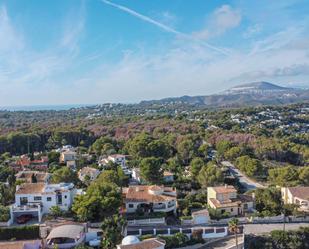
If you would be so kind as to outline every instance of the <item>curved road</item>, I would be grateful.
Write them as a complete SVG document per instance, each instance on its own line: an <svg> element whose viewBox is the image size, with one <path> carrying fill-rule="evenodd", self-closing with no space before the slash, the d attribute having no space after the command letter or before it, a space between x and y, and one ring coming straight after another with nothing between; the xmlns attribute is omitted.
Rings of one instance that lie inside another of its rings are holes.
<svg viewBox="0 0 309 249"><path fill-rule="evenodd" d="M257 188L265 188L266 186L254 181L246 176L231 163L228 161L222 161L221 164L229 169L229 170L234 177L238 178L240 183L246 190L246 191L251 190L253 190Z"/></svg>

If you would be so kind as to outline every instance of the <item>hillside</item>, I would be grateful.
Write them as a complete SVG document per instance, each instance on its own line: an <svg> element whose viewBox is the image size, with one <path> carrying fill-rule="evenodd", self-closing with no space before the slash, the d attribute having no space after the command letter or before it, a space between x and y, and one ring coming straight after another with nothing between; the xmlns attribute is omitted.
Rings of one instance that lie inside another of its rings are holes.
<svg viewBox="0 0 309 249"><path fill-rule="evenodd" d="M276 85L271 83L265 82L254 82L250 83L238 85L218 94L211 95L205 96L187 96L168 98L157 100L143 101L139 104L144 105L151 105L156 104L160 105L173 104L186 104L202 106L209 107L233 107L244 106L269 105L288 104L309 101L309 90L289 88L284 87Z"/></svg>

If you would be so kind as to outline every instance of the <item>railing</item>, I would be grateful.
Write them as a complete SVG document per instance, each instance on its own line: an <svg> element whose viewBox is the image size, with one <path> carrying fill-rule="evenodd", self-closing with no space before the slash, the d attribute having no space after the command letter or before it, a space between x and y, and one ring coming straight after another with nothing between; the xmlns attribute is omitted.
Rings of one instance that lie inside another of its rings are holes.
<svg viewBox="0 0 309 249"><path fill-rule="evenodd" d="M163 207L153 207L153 211L156 212L169 212L175 209L176 207L176 205L174 204L169 204L168 206L167 204L167 208L165 204Z"/></svg>
<svg viewBox="0 0 309 249"><path fill-rule="evenodd" d="M157 224L165 224L165 218L163 217L161 218L153 218L137 220L136 219L132 220L128 220L127 222L129 223L126 223L130 226L131 225L140 225Z"/></svg>
<svg viewBox="0 0 309 249"><path fill-rule="evenodd" d="M22 206L13 205L13 212L16 211L37 211L41 209L41 206L39 205L20 205Z"/></svg>

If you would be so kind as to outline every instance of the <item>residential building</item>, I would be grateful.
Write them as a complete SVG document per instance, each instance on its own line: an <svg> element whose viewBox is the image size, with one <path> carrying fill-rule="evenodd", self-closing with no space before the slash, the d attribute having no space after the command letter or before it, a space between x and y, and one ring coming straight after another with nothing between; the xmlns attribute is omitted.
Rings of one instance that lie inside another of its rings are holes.
<svg viewBox="0 0 309 249"><path fill-rule="evenodd" d="M110 162L116 163L122 165L120 166L125 166L126 159L126 155L118 154L114 154L112 155L107 156L109 157L104 157L99 160L99 166L103 166L103 167L107 165Z"/></svg>
<svg viewBox="0 0 309 249"><path fill-rule="evenodd" d="M164 240L158 239L156 238L146 239L142 241L141 241L135 236L127 236L122 240L122 244L121 245L117 245L117 249L164 249L166 244Z"/></svg>
<svg viewBox="0 0 309 249"><path fill-rule="evenodd" d="M210 219L208 210L207 209L204 209L200 210L192 212L192 216L193 224L197 225L198 224L204 224L208 223Z"/></svg>
<svg viewBox="0 0 309 249"><path fill-rule="evenodd" d="M108 160L112 161L113 162L121 165L125 165L126 157L126 155L118 154L115 154L108 156Z"/></svg>
<svg viewBox="0 0 309 249"><path fill-rule="evenodd" d="M43 214L50 212L50 208L54 206L58 206L61 210L66 211L71 207L72 203L77 191L72 183L48 184L44 183L25 183L16 187L15 199L15 203L11 207L11 215L14 219L23 214L30 214L35 217L38 217L40 223Z"/></svg>
<svg viewBox="0 0 309 249"><path fill-rule="evenodd" d="M124 188L123 191L124 201L127 214L128 213L133 213L140 209L141 209L145 212L172 212L176 213L177 200L176 195L176 189L174 188L154 185L150 186L142 185L137 186L129 186L128 188Z"/></svg>
<svg viewBox="0 0 309 249"><path fill-rule="evenodd" d="M25 170L35 170L46 171L48 168L48 157L46 156L42 156L40 159L36 159L32 160L27 156L29 155L23 155L19 157L18 158L15 162L14 162L9 165L16 171Z"/></svg>
<svg viewBox="0 0 309 249"><path fill-rule="evenodd" d="M72 170L75 171L76 169L76 161L74 160L70 160L66 162L66 166Z"/></svg>
<svg viewBox="0 0 309 249"><path fill-rule="evenodd" d="M164 171L163 174L163 180L165 183L169 183L174 182L174 175L173 173L168 171Z"/></svg>
<svg viewBox="0 0 309 249"><path fill-rule="evenodd" d="M136 181L138 183L142 183L142 181L140 173L140 169L138 168L133 168L132 171L132 179Z"/></svg>
<svg viewBox="0 0 309 249"><path fill-rule="evenodd" d="M46 172L36 171L20 171L15 175L16 179L16 180L20 180L26 183L36 183L34 182L48 183L52 175Z"/></svg>
<svg viewBox="0 0 309 249"><path fill-rule="evenodd" d="M76 159L76 153L75 151L67 150L60 153L60 162L63 163L67 163L69 161L75 161Z"/></svg>
<svg viewBox="0 0 309 249"><path fill-rule="evenodd" d="M97 169L90 167L85 167L81 169L80 169L78 173L78 176L81 181L85 181L85 177L88 176L90 181L92 181L96 179L100 173L101 172Z"/></svg>
<svg viewBox="0 0 309 249"><path fill-rule="evenodd" d="M309 212L309 187L282 187L281 189L281 193L283 201L286 204L295 204L299 206L299 210Z"/></svg>
<svg viewBox="0 0 309 249"><path fill-rule="evenodd" d="M226 186L210 187L207 188L207 197L208 205L212 208L221 211L222 214L226 212L230 214L230 216L234 216L243 215L244 213L253 211L254 201L252 197L247 195L243 195L237 194L237 190L233 186L225 185Z"/></svg>
<svg viewBox="0 0 309 249"><path fill-rule="evenodd" d="M59 248L60 249L74 248L79 245L85 242L86 236L87 228L85 225L76 223L74 224L66 224L57 226L53 228L49 234L46 239L46 248L49 249Z"/></svg>

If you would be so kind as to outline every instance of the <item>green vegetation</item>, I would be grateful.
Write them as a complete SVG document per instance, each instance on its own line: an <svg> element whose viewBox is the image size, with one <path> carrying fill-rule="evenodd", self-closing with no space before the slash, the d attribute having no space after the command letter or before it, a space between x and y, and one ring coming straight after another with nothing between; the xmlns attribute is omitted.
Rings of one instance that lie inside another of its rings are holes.
<svg viewBox="0 0 309 249"><path fill-rule="evenodd" d="M125 222L123 218L122 218L118 215L113 215L103 220L101 227L103 234L103 239L101 244L101 248L104 249L115 248L117 244L120 244L122 237L121 233L125 224Z"/></svg>
<svg viewBox="0 0 309 249"><path fill-rule="evenodd" d="M252 235L246 236L245 244L247 249L258 249L262 248L269 249L302 249L309 248L309 227L302 227L295 231L289 231L275 230L270 233L270 235L260 236L254 236Z"/></svg>
<svg viewBox="0 0 309 249"><path fill-rule="evenodd" d="M264 189L259 189L255 190L256 205L256 209L258 212L260 216L273 216L279 215L282 213L283 209L283 205L280 190L275 188L268 188Z"/></svg>
<svg viewBox="0 0 309 249"><path fill-rule="evenodd" d="M6 207L2 205L0 205L0 222L7 222L10 218L10 212L9 207Z"/></svg>
<svg viewBox="0 0 309 249"><path fill-rule="evenodd" d="M116 172L108 171L104 171L97 179L90 184L86 191L85 195L80 195L75 198L72 208L72 211L76 214L78 219L82 221L88 221L86 220L95 221L99 221L117 213L121 203L121 194L120 189L117 183L119 183L119 179Z"/></svg>
<svg viewBox="0 0 309 249"><path fill-rule="evenodd" d="M41 238L39 236L40 232L39 231L39 226L21 226L17 227L1 228L0 229L0 241L15 239L18 240L24 240L37 239Z"/></svg>

